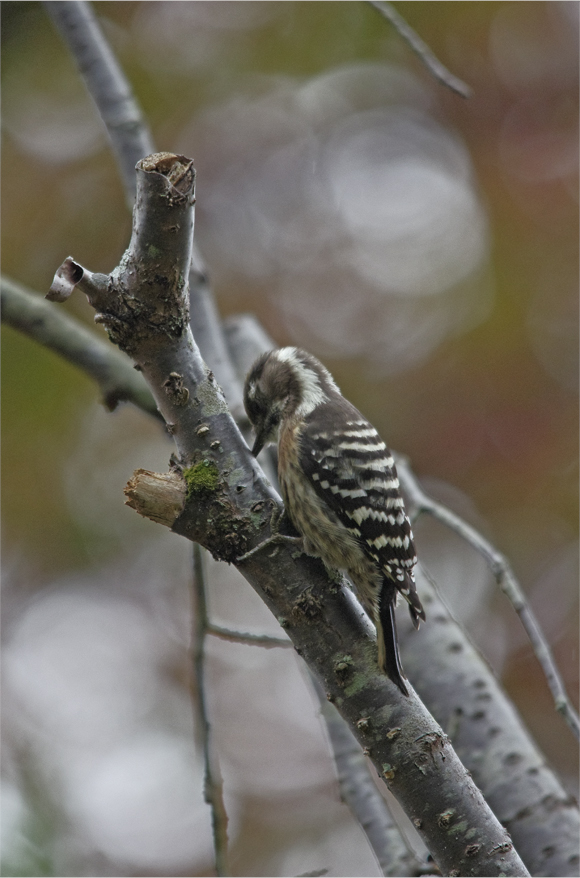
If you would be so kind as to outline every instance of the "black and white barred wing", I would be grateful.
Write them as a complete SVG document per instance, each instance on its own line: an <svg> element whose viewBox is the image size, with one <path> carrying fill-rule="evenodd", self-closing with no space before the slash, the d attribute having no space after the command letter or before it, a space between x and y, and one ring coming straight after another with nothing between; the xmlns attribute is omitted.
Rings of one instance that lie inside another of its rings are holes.
<svg viewBox="0 0 580 878"><path fill-rule="evenodd" d="M343 411L336 417L330 409L339 403L323 406L301 435L301 466L317 494L325 501L345 527L355 536L367 556L373 560L384 575L391 579L409 603L414 623L425 616L415 592L413 568L417 561L410 522L405 512L393 457L373 426L353 407L346 420Z"/></svg>

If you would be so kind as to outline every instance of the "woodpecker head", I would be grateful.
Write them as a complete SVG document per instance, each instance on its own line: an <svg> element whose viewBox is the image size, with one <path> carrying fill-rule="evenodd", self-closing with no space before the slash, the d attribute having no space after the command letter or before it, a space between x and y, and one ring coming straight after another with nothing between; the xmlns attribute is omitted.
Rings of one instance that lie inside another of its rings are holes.
<svg viewBox="0 0 580 878"><path fill-rule="evenodd" d="M281 422L289 418L303 419L319 405L328 401L332 394L340 393L331 375L316 358L304 351L293 347L287 347L266 353L255 362L246 378L244 390L244 404L248 417L257 435L251 452L256 456L267 444L277 441Z"/></svg>

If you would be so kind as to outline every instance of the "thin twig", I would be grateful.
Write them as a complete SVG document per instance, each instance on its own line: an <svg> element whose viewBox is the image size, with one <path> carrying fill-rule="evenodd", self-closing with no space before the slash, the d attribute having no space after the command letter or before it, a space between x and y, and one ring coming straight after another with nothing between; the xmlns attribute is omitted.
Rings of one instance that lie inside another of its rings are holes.
<svg viewBox="0 0 580 878"><path fill-rule="evenodd" d="M267 648L293 648L293 643L289 640L267 635L260 635L236 631L208 622L207 625L207 633L226 641L239 643Z"/></svg>
<svg viewBox="0 0 580 878"><path fill-rule="evenodd" d="M193 612L192 629L193 639L192 652L195 681L194 705L195 719L199 724L201 733L204 761L204 796L211 809L216 873L220 876L226 876L230 874L228 863L228 842L227 829L228 819L223 797L223 784L218 759L212 751L211 731L205 697L205 638L208 631L208 624L205 585L205 566L202 548L195 542L193 548L193 575L192 594Z"/></svg>
<svg viewBox="0 0 580 878"><path fill-rule="evenodd" d="M76 61L87 88L96 105L107 130L121 174L128 203L132 207L135 194L135 164L141 159L155 151L150 131L137 101L102 31L90 5L82 0L45 0L45 7L69 48Z"/></svg>
<svg viewBox="0 0 580 878"><path fill-rule="evenodd" d="M424 492L406 460L398 455L397 460L397 468L401 483L414 509L414 519L422 513L428 513L458 534L485 558L498 584L516 611L528 636L535 654L543 671L554 700L557 711L561 713L577 739L580 739L580 720L568 696L550 647L506 557L501 553L476 530L442 504L434 500Z"/></svg>
<svg viewBox="0 0 580 878"><path fill-rule="evenodd" d="M370 4L376 8L391 24L399 34L408 44L435 78L441 83L463 98L469 98L473 90L464 82L449 71L438 59L431 50L416 32L395 9L391 3L383 0L369 0Z"/></svg>
<svg viewBox="0 0 580 878"><path fill-rule="evenodd" d="M159 419L160 415L150 390L142 376L135 371L129 358L105 340L88 331L81 323L48 303L41 296L6 277L1 277L1 290L2 321L55 352L82 370L92 379L96 381L101 390L104 404L112 411L120 401L126 400Z"/></svg>

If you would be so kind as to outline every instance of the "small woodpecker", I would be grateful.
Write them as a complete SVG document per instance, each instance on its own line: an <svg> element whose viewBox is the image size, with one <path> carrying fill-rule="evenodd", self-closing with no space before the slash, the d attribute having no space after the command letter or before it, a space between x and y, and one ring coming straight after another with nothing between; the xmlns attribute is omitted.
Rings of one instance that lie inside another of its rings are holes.
<svg viewBox="0 0 580 878"><path fill-rule="evenodd" d="M267 443L278 443L278 474L286 512L302 537L304 552L320 557L328 567L346 570L363 605L377 628L379 668L408 696L399 654L395 618L395 605L398 593L406 599L414 627L418 628L425 614L416 591L413 569L417 561L410 522L406 514L393 457L375 429L350 402L343 397L329 372L314 356L293 346L267 352L255 362L247 375L244 391L245 409L256 433L252 454L257 455Z"/></svg>

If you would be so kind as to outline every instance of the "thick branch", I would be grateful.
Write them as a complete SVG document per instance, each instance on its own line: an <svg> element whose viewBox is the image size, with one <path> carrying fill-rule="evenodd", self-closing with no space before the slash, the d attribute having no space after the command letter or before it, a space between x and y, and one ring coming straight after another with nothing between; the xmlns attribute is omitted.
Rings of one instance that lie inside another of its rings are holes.
<svg viewBox="0 0 580 878"><path fill-rule="evenodd" d="M368 770L367 763L359 744L338 712L326 699L324 691L313 677L313 684L320 702L322 715L331 745L342 799L357 816L380 866L383 875L400 877L421 875L424 866L407 847L386 803Z"/></svg>
<svg viewBox="0 0 580 878"><path fill-rule="evenodd" d="M154 144L143 114L130 85L110 48L90 5L82 0L46 0L45 5L77 63L86 85L107 130L124 185L129 205L132 209L135 195L135 164L144 157L154 152ZM190 291L191 326L203 358L217 378L224 391L230 409L238 422L245 417L240 388L231 366L216 309L209 285L207 271L201 256L194 243L189 281Z"/></svg>
<svg viewBox="0 0 580 878"><path fill-rule="evenodd" d="M418 589L429 620L416 634L406 613L399 614L399 635L404 666L417 691L451 739L456 750L498 818L510 833L513 842L532 875L573 876L578 875L580 818L576 802L565 790L528 733L512 704L490 669L448 610L419 565L417 573Z"/></svg>

